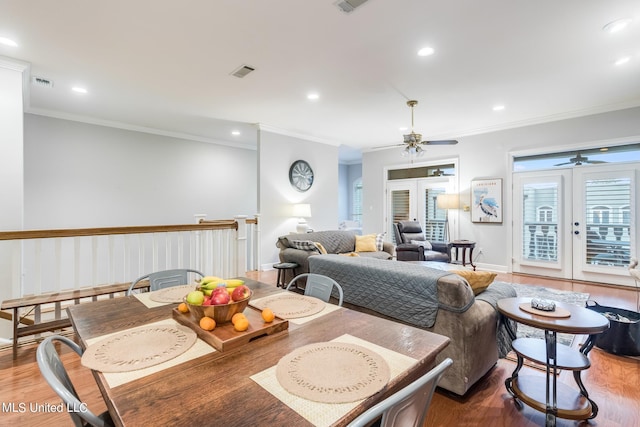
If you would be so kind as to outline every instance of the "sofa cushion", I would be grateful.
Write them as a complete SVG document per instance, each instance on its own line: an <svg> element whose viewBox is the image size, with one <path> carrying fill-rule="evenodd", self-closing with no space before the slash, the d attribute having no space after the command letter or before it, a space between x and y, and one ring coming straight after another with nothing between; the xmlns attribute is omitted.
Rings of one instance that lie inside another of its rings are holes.
<svg viewBox="0 0 640 427"><path fill-rule="evenodd" d="M309 240L290 240L291 247L302 250L311 251L316 251L321 252L318 247L315 243Z"/></svg>
<svg viewBox="0 0 640 427"><path fill-rule="evenodd" d="M369 234L362 236L355 236L355 252L377 252L376 239L376 234Z"/></svg>
<svg viewBox="0 0 640 427"><path fill-rule="evenodd" d="M326 254L328 253L326 249L324 247L320 242L314 242L318 250L321 254Z"/></svg>
<svg viewBox="0 0 640 427"><path fill-rule="evenodd" d="M292 240L308 240L322 244L328 253L334 253L334 254L354 251L356 234L350 231L330 230L325 231L320 231L309 233L295 233L279 237L278 244L279 248L294 247L290 244Z"/></svg>
<svg viewBox="0 0 640 427"><path fill-rule="evenodd" d="M469 284L473 290L475 296L485 291L494 280L497 275L496 273L485 271L456 270L455 270L452 272L466 279Z"/></svg>

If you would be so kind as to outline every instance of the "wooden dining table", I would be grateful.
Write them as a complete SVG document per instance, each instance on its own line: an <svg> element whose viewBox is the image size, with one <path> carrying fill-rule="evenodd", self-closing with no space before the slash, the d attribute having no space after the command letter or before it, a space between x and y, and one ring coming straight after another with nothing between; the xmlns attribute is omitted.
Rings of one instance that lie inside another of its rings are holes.
<svg viewBox="0 0 640 427"><path fill-rule="evenodd" d="M114 422L117 426L170 425L270 426L274 427L316 425L314 421L304 417L251 378L277 364L279 360L296 349L309 344L330 341L346 334L414 359L416 363L408 363L400 368L399 374L392 378L381 391L359 402L335 421L333 425L344 426L368 408L401 389L430 370L435 364L435 358L449 343L449 338L411 326L345 308L339 308L327 314L299 324L290 321L288 329L260 337L232 350L215 351L142 377L112 387L103 372L92 371ZM68 315L83 348L98 337L172 318L176 303L149 308L133 295L77 305L68 308ZM243 279L253 292L252 300L285 291L274 286L249 279Z"/></svg>

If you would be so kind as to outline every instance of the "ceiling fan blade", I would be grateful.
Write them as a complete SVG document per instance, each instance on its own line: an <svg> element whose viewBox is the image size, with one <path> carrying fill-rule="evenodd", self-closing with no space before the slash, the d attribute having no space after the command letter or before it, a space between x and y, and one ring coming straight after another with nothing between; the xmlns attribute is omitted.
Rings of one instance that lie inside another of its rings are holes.
<svg viewBox="0 0 640 427"><path fill-rule="evenodd" d="M422 141L421 144L428 145L454 145L458 143L458 141L456 140L436 140L432 141Z"/></svg>
<svg viewBox="0 0 640 427"><path fill-rule="evenodd" d="M589 160L583 160L584 163L594 164L598 164L607 163L606 161L602 161L596 160L595 161Z"/></svg>
<svg viewBox="0 0 640 427"><path fill-rule="evenodd" d="M564 163L556 164L553 166L561 166L575 163L573 162L566 162Z"/></svg>
<svg viewBox="0 0 640 427"><path fill-rule="evenodd" d="M380 150L385 149L399 147L408 145L404 143L399 143L397 144L393 144L389 145L372 147L371 150Z"/></svg>

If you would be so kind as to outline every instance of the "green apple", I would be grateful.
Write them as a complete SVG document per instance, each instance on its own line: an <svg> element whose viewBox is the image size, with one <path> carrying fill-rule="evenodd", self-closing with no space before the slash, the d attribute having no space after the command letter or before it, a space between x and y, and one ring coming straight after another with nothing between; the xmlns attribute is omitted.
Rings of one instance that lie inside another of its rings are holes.
<svg viewBox="0 0 640 427"><path fill-rule="evenodd" d="M204 301L204 293L201 291L199 291L195 290L197 291L192 291L187 294L186 300L188 304L199 306L200 304L201 306Z"/></svg>

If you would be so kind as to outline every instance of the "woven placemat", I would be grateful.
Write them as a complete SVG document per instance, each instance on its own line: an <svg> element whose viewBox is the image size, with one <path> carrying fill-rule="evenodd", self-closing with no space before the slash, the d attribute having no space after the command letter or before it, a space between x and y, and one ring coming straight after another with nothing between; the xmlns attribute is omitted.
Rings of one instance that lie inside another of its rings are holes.
<svg viewBox="0 0 640 427"><path fill-rule="evenodd" d="M187 294L191 291L196 289L195 285L179 285L181 286L176 286L162 289L155 291L149 293L149 298L153 301L163 303L181 303Z"/></svg>
<svg viewBox="0 0 640 427"><path fill-rule="evenodd" d="M288 292L278 294L272 297L268 297L262 298L254 302L250 302L251 305L261 310L268 307L273 311L276 316L285 319L291 319L309 316L319 313L325 308L326 303L316 298L297 294L292 292Z"/></svg>
<svg viewBox="0 0 640 427"><path fill-rule="evenodd" d="M117 334L88 346L81 358L82 365L101 372L126 372L145 368L159 364L172 359L187 351L196 342L197 336L194 331L181 325L154 325L131 329Z"/></svg>
<svg viewBox="0 0 640 427"><path fill-rule="evenodd" d="M276 378L283 388L294 395L317 402L326 403L344 403L358 401L374 394L381 390L388 382L390 378L390 368L382 356L360 345L336 342L323 342L300 347L282 358L276 366Z"/></svg>
<svg viewBox="0 0 640 427"><path fill-rule="evenodd" d="M556 306L555 310L551 311L546 311L538 309L531 307L531 303L523 303L518 306L522 310L529 313L547 317L558 318L567 318L571 316L569 310L562 308Z"/></svg>

